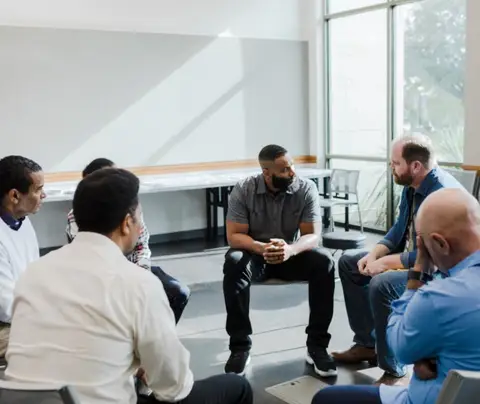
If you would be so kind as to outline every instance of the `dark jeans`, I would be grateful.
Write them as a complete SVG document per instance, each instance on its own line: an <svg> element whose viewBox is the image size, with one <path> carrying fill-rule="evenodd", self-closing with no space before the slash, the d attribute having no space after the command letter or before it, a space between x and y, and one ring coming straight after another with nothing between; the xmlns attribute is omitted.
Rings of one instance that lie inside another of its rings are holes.
<svg viewBox="0 0 480 404"><path fill-rule="evenodd" d="M354 342L359 345L372 348L376 348L379 367L390 374L399 377L406 374L406 367L398 362L387 344L386 335L386 330L388 323L388 318L391 312L391 303L402 295L406 287L408 271L389 271L372 277L359 274L357 262L366 255L368 251L353 250L345 253L339 260L339 274L342 282L345 300L350 326L355 335Z"/></svg>
<svg viewBox="0 0 480 404"><path fill-rule="evenodd" d="M243 251L230 249L225 255L223 287L227 315L226 330L230 337L230 351L248 351L251 347L251 340L252 328L249 316L250 294L250 287L252 280L263 280L267 278L275 278L287 281L309 281L309 295L310 315L309 322L306 332L308 334L307 347L328 347L330 336L328 330L333 314L334 276L334 262L330 253L323 249L316 249L298 254L282 264L274 265L267 265L262 257Z"/></svg>
<svg viewBox="0 0 480 404"><path fill-rule="evenodd" d="M226 374L211 377L194 383L191 393L183 400L176 402L179 404L253 404L253 395L251 387L248 380L240 376L232 374ZM139 395L137 404L157 404L161 403L152 396L147 397Z"/></svg>
<svg viewBox="0 0 480 404"><path fill-rule="evenodd" d="M162 282L172 310L174 314L177 324L187 304L190 296L190 291L187 286L182 284L177 280L163 271L160 267L156 266L152 266L151 269L152 273Z"/></svg>
<svg viewBox="0 0 480 404"><path fill-rule="evenodd" d="M314 397L311 404L382 404L379 391L379 387L373 386L350 385L348 386L336 386L328 387L318 392Z"/></svg>

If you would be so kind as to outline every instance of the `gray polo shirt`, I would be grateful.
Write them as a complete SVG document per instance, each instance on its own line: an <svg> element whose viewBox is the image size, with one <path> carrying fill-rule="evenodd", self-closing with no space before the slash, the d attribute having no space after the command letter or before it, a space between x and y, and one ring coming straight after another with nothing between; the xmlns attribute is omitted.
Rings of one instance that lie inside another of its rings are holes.
<svg viewBox="0 0 480 404"><path fill-rule="evenodd" d="M249 225L249 235L257 241L268 242L272 238L280 238L290 243L298 239L299 224L303 222L321 222L321 216L318 191L313 181L296 177L293 183L286 192L274 194L268 190L262 174L241 180L230 193L227 220L238 223Z"/></svg>

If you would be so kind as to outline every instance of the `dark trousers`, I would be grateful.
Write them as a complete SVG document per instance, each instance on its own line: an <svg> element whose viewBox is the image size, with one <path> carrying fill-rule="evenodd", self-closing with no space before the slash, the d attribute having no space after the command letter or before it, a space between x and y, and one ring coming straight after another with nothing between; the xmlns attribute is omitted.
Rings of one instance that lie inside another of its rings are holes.
<svg viewBox="0 0 480 404"><path fill-rule="evenodd" d="M245 351L251 349L251 340L252 328L249 316L250 294L250 286L252 281L274 278L290 281L308 281L309 291L310 319L306 332L308 336L307 347L328 347L330 336L328 330L333 314L334 282L334 262L330 253L326 250L318 248L298 254L282 264L274 265L267 265L262 257L243 251L230 249L225 255L223 287L227 315L226 330L230 337L230 351Z"/></svg>
<svg viewBox="0 0 480 404"><path fill-rule="evenodd" d="M314 397L311 404L382 404L379 391L379 387L373 386L350 385L348 386L336 386L328 387L318 392Z"/></svg>
<svg viewBox="0 0 480 404"><path fill-rule="evenodd" d="M251 387L248 380L240 376L232 374L226 374L211 377L194 383L191 393L183 400L176 403L181 404L253 404L253 395ZM152 396L147 397L143 396L139 396L137 404L157 404L161 403Z"/></svg>
<svg viewBox="0 0 480 404"><path fill-rule="evenodd" d="M397 361L386 340L386 330L388 323L388 318L391 312L391 303L402 295L406 288L408 271L389 271L372 277L359 274L357 262L366 255L366 251L353 250L345 253L339 260L339 275L341 279L350 326L355 335L354 342L359 345L377 349L378 366L389 374L400 377L406 374L406 367Z"/></svg>
<svg viewBox="0 0 480 404"><path fill-rule="evenodd" d="M172 310L174 314L177 324L188 302L190 295L190 291L188 287L182 284L177 280L163 271L160 267L156 266L152 266L151 269L152 273L161 281L163 285Z"/></svg>

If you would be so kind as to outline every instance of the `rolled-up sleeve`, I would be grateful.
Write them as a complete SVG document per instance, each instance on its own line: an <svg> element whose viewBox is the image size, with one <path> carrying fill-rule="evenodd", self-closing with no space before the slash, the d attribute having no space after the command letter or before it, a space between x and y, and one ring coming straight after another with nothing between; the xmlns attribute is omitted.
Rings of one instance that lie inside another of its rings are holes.
<svg viewBox="0 0 480 404"><path fill-rule="evenodd" d="M245 194L241 184L237 184L233 189L229 197L229 202L227 216L227 220L237 223L242 224L249 224L249 217L248 210L246 204L245 198Z"/></svg>
<svg viewBox="0 0 480 404"><path fill-rule="evenodd" d="M435 312L431 296L425 287L416 291L408 290L403 294L401 298L392 303L392 312L389 318L387 329L387 340L390 347L395 356L401 363L408 364L412 364L419 360L434 357L436 352L440 333L438 323L434 314Z"/></svg>

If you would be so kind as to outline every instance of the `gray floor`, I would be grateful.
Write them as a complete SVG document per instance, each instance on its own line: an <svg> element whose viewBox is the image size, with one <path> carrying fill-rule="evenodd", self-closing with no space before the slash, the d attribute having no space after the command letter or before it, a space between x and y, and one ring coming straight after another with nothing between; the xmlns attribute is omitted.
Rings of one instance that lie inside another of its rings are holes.
<svg viewBox="0 0 480 404"><path fill-rule="evenodd" d="M253 286L251 300L251 318L254 329L252 356L252 363L248 376L254 388L256 403L277 404L283 402L265 392L265 388L290 380L305 374L314 376L310 368L305 365L305 331L308 315L307 285L297 284L276 286ZM178 326L180 335L186 347L190 350L192 357L192 368L197 379L224 372L223 367L229 354L227 335L225 331L225 311L222 290L222 267L225 248L219 248L195 254L176 255L155 260L162 268L190 286L193 293L183 317ZM332 335L330 350L346 349L351 345L352 337L346 314L341 283L337 281L335 295L335 312L330 331ZM369 384L373 380L355 372L359 367L340 367L338 377L327 381L328 383L351 384ZM369 241L372 245L378 237L372 236Z"/></svg>

